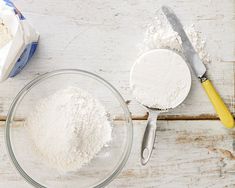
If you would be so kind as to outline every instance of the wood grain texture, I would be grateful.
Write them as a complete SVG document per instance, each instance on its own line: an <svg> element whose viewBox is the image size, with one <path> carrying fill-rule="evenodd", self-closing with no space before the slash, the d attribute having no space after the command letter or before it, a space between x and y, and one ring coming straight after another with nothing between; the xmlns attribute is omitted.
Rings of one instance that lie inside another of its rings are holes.
<svg viewBox="0 0 235 188"><path fill-rule="evenodd" d="M233 170L235 166L233 147L234 133L232 132L228 132L220 126L218 121L183 121L171 122L160 121L157 134L157 140L155 143L155 149L149 164L144 167L140 165L139 158L141 139L141 135L143 134L145 121L135 123L135 132L134 143L130 160L120 176L109 186L112 187L130 187L134 185L137 187L165 187L169 188L180 187L214 187L218 188L225 187L233 187L235 186Z"/></svg>
<svg viewBox="0 0 235 188"><path fill-rule="evenodd" d="M235 188L235 140L235 130L226 131L221 125L206 95L197 79L193 77L192 89L184 104L177 108L160 116L159 126L154 150L151 160L147 166L140 166L140 146L146 122L140 120L147 119L147 111L134 100L129 89L129 72L132 65L139 54L138 44L142 42L146 26L153 18L157 9L164 4L171 6L185 25L195 24L196 27L206 39L207 49L211 56L212 62L206 65L208 69L208 76L211 80L229 108L235 115L235 15L235 0L146 0L125 0L121 1L107 0L98 1L92 0L83 1L79 0L60 1L56 0L14 0L17 6L41 34L39 47L30 63L19 75L0 84L0 188L24 188L31 187L16 172L10 163L6 152L3 133L6 114L13 99L23 86L37 76L56 69L67 68L84 69L95 73L103 77L118 89L129 105L133 118L139 121L134 121L134 138L132 151L128 162L122 172L108 187L167 188L210 188Z"/></svg>
<svg viewBox="0 0 235 188"><path fill-rule="evenodd" d="M118 176L108 187L112 188L119 187L136 187L145 188L150 187L163 188L189 188L187 187L194 188L204 188L208 187L219 188L235 187L235 181L234 177L235 173L235 156L234 147L235 131L228 131L222 127L219 121L158 121L159 125L157 131L157 139L155 143L155 147L150 162L145 166L141 166L140 161L140 146L146 123L146 121L134 121L134 132L133 145L130 157L122 172ZM25 187L30 187L14 170L10 163L6 153L5 145L3 141L3 126L0 126L0 187L3 188L8 187L12 188Z"/></svg>
<svg viewBox="0 0 235 188"><path fill-rule="evenodd" d="M52 70L64 68L76 68L83 69L94 72L103 77L116 87L121 93L125 99L131 101L129 106L133 116L141 117L146 114L146 109L142 108L133 98L129 89L129 72L132 65L139 53L138 44L142 42L144 33L146 26L153 18L157 9L164 3L172 7L185 25L195 24L196 28L201 31L202 36L206 38L207 44L207 48L212 58L212 62L206 65L208 69L208 75L226 103L234 114L235 104L234 87L235 37L234 0L228 0L223 1L217 0L200 0L196 2L192 0L152 0L142 1L138 0L116 1L109 0L99 1L87 0L89 1L73 1L43 0L39 1L33 0L17 0L15 3L33 25L37 28L41 35L39 48L28 66L23 70L21 74L0 84L0 115L3 120L14 97L24 85L37 76ZM215 112L200 84L194 76L191 92L183 105L167 113L166 115L199 116L209 115L215 117Z"/></svg>

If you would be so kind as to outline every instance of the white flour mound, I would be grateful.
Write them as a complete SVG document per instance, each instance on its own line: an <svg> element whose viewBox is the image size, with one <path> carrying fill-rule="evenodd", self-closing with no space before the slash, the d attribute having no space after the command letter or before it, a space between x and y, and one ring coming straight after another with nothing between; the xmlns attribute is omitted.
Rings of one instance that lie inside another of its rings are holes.
<svg viewBox="0 0 235 188"><path fill-rule="evenodd" d="M38 154L40 154L48 165L62 172L74 171L80 168L85 164L89 163L90 160L94 158L97 153L111 140L111 134L112 130L110 122L108 120L104 106L90 94L79 88L73 87L69 87L66 89L57 91L57 92L47 97L40 100L27 118L25 126L29 132L34 145Z"/></svg>
<svg viewBox="0 0 235 188"><path fill-rule="evenodd" d="M140 103L146 106L153 108L162 109L166 109L173 108L179 105L187 96L191 86L191 76L190 71L186 63L181 56L177 54L171 50L163 49L156 49L148 52L144 54L137 60L132 68L130 75L130 86L135 97Z"/></svg>
<svg viewBox="0 0 235 188"><path fill-rule="evenodd" d="M12 36L9 30L2 20L0 18L0 48L2 47L9 42L12 38Z"/></svg>
<svg viewBox="0 0 235 188"><path fill-rule="evenodd" d="M184 60L179 55L183 57L182 42L180 36L172 28L164 14L159 10L153 21L147 27L143 43L140 44L140 56L133 66L131 71L130 80L130 86L133 94L140 103L149 107L163 109L174 108L182 102L189 92L191 84L191 79L190 72ZM196 31L193 25L184 28L191 42L203 63L208 63L211 61L209 55L206 50L206 44L200 35L200 32ZM161 51L156 52L157 49ZM173 51L177 53L176 55Z"/></svg>
<svg viewBox="0 0 235 188"><path fill-rule="evenodd" d="M157 16L154 19L152 23L148 25L145 35L144 41L142 45L141 46L141 53L154 49L165 48L173 50L181 54L182 54L182 50L181 45L182 44L180 36L172 29L168 21L164 15L160 12L159 12ZM196 31L194 25L190 25L192 26L186 27L184 28L191 42L199 56L204 63L208 63L210 62L210 58L206 50L206 43L201 37L199 31Z"/></svg>

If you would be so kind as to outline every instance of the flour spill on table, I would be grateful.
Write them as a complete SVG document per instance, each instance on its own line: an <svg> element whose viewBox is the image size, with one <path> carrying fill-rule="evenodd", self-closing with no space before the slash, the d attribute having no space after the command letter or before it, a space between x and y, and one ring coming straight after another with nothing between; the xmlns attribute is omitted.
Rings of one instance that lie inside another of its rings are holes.
<svg viewBox="0 0 235 188"><path fill-rule="evenodd" d="M91 161L104 146L111 141L111 136L112 128L105 109L101 102L99 101L87 92L79 88L70 87L66 89L57 91L57 92L42 99L38 102L27 119L25 125L35 146L37 154L41 156L49 166L57 169L62 172L73 171L78 169Z"/></svg>
<svg viewBox="0 0 235 188"><path fill-rule="evenodd" d="M178 96L183 93L187 93L189 88L185 79L188 79L188 83L191 83L191 78L188 73L188 69L181 65L185 64L184 59L185 59L183 52L181 38L172 28L164 14L159 10L156 16L147 27L143 41L140 45L140 57L137 61L134 66L138 65L135 71L135 75L131 75L130 84L133 94L139 102L150 107L164 109L171 107L175 107L183 96ZM184 28L192 44L204 64L211 62L208 52L206 50L206 42L201 36L200 32L196 30L193 24ZM174 57L179 57L170 52L165 53L159 53L151 57L147 57L143 60L143 55L157 49L168 49L177 53L183 58L178 58L172 59ZM179 91L185 89L185 92L179 92ZM166 60L172 62L164 63ZM168 58L167 56L171 56L172 58ZM146 62L139 62L141 60Z"/></svg>
<svg viewBox="0 0 235 188"><path fill-rule="evenodd" d="M183 56L183 54L181 44L182 44L180 36L172 29L168 21L161 11L159 11L157 15L154 19L150 24L148 24L145 35L144 40L140 45L140 54L141 54L150 50L154 49L165 48L170 49L179 53ZM186 26L184 29L197 53L198 53L200 58L203 62L204 63L209 63L211 60L209 55L206 49L206 43L205 39L203 39L199 31L196 30L194 24L190 25L192 26Z"/></svg>

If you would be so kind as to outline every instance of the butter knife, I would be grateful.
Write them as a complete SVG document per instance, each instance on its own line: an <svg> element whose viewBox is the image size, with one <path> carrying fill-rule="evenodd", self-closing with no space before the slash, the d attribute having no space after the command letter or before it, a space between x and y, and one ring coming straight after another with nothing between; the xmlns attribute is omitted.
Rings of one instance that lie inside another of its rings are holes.
<svg viewBox="0 0 235 188"><path fill-rule="evenodd" d="M200 80L202 85L210 100L223 125L227 128L233 128L234 126L234 119L232 115L227 107L214 87L211 82L206 76L206 68L205 66L199 57L199 56L192 45L188 37L183 28L183 26L180 21L177 17L172 9L166 6L162 6L162 10L164 14L169 22L173 30L178 33L181 39L182 43L182 45L183 53L189 64L190 64L196 75Z"/></svg>

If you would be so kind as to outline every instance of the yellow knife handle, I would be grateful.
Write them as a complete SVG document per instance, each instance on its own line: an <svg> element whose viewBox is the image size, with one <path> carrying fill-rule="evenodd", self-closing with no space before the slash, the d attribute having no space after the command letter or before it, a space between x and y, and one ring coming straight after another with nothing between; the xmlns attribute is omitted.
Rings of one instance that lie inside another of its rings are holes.
<svg viewBox="0 0 235 188"><path fill-rule="evenodd" d="M207 94L217 113L221 121L226 128L233 128L234 126L234 120L233 116L230 112L226 105L224 103L220 96L215 89L211 82L207 79L204 81L202 81L202 85Z"/></svg>

